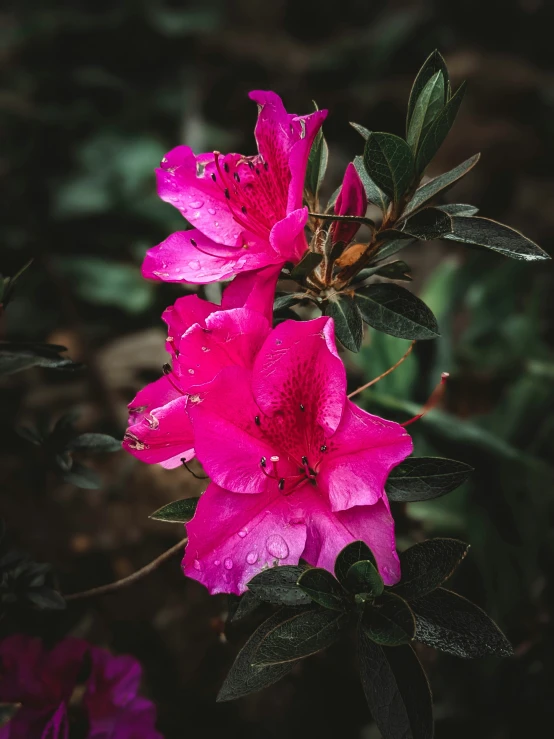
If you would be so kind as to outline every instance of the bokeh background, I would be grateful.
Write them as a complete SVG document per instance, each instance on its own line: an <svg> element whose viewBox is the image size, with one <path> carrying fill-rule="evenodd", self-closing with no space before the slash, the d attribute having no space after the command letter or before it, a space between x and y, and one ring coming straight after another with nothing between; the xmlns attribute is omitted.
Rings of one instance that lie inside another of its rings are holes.
<svg viewBox="0 0 554 739"><path fill-rule="evenodd" d="M61 481L37 450L13 431L21 425L51 424L65 412L79 410L78 429L123 435L127 403L144 383L158 377L165 358L161 310L190 288L149 283L139 276L144 250L183 225L179 213L156 198L153 169L167 150L184 141L195 149L252 152L255 106L246 98L250 89L269 88L281 93L289 110L308 113L314 100L331 111L324 128L332 156L325 187L329 194L338 186L345 164L362 149L362 141L347 121L402 135L409 86L423 60L436 47L445 55L455 85L465 78L470 84L459 118L428 172L437 175L480 150L481 163L447 197L480 206L481 213L520 229L550 252L554 245L554 6L546 0L389 1L197 0L94 0L18 0L2 10L0 107L6 140L0 159L3 182L0 272L9 275L34 258L2 320L3 338L64 344L87 369L69 376L34 368L3 380L0 387L3 439L0 449L1 511L13 543L54 565L63 592L85 589L130 574L183 536L180 525L153 522L147 516L164 503L202 491L202 484L183 471L148 467L122 452L88 461L103 479L99 489L89 491ZM477 469L471 480L448 497L398 510L400 546L431 535L454 535L472 543L471 552L452 585L491 612L512 639L517 654L513 659L466 662L424 650L421 654L434 688L438 739L539 737L553 719L554 371L551 266L526 264L444 243L419 243L401 255L413 269L413 287L438 316L443 338L418 345L409 361L360 400L368 408L400 421L414 413L446 369L452 374L443 407L412 427L418 455L438 454L466 461ZM52 638L70 632L142 659L147 691L159 705L159 727L167 739L199 734L205 737L337 737L377 739L356 677L354 647L347 642L307 661L276 687L229 705L213 702L223 677L251 625L224 631L225 597L210 598L202 586L182 578L177 556L149 577L119 593L73 604L67 611L20 624ZM406 349L406 342L370 333L359 356L348 358L352 389L394 363Z"/></svg>

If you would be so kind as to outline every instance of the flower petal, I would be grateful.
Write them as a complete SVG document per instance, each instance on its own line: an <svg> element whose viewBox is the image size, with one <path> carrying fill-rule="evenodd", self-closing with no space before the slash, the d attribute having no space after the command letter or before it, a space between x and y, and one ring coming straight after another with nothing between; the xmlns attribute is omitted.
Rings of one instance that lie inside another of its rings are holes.
<svg viewBox="0 0 554 739"><path fill-rule="evenodd" d="M307 250L308 246L304 232L304 228L308 219L308 208L304 207L293 211L280 221L275 224L272 229L269 237L271 246L282 260L283 264L287 261L298 262Z"/></svg>
<svg viewBox="0 0 554 739"><path fill-rule="evenodd" d="M210 314L219 309L217 305L202 299L195 295L188 295L177 299L175 303L167 308L162 314L162 318L168 327L168 351L173 353L175 345L178 349L180 339L185 332L194 324L199 324L205 327L205 321Z"/></svg>
<svg viewBox="0 0 554 739"><path fill-rule="evenodd" d="M289 155L289 164L291 175L287 204L287 211L291 211L302 206L303 198L304 186L309 155L313 142L327 115L327 110L318 110L311 114L295 118L301 124L303 132L301 139L294 144Z"/></svg>
<svg viewBox="0 0 554 739"><path fill-rule="evenodd" d="M181 396L140 416L127 430L123 442L123 447L137 458L148 463L156 463L165 462L178 455L188 461L194 456L194 438L191 425L186 412L187 396Z"/></svg>
<svg viewBox="0 0 554 739"><path fill-rule="evenodd" d="M364 216L367 209L367 198L364 187L356 170L353 164L349 163L346 169L341 189L336 201L335 208L335 214L340 215ZM360 223L335 222L333 226L333 243L341 241L347 244L352 240L360 227Z"/></svg>
<svg viewBox="0 0 554 739"><path fill-rule="evenodd" d="M328 490L330 507L334 511L346 510L354 506L372 505L385 495L384 489L385 483L391 470L413 452L413 440L401 425L367 413L347 399L341 422L336 432L327 443L327 451L323 456L318 476L318 485L323 489Z"/></svg>
<svg viewBox="0 0 554 739"><path fill-rule="evenodd" d="M212 594L223 592L239 594L245 591L247 582L264 568L276 564L297 564L305 545L306 537L306 526L298 522L288 498L278 493L270 497L264 494L246 496L230 492L211 483L199 501L195 516L186 526L189 539L183 562L183 570L186 575L204 584Z"/></svg>
<svg viewBox="0 0 554 739"><path fill-rule="evenodd" d="M183 396L169 380L167 376L162 376L161 378L147 385L141 390L137 394L128 407L130 419L132 423L136 423L147 413L154 409L162 407L171 401Z"/></svg>
<svg viewBox="0 0 554 739"><path fill-rule="evenodd" d="M221 307L226 310L243 306L259 312L272 322L275 290L281 269L281 264L263 268L259 270L239 274L228 284L223 293Z"/></svg>

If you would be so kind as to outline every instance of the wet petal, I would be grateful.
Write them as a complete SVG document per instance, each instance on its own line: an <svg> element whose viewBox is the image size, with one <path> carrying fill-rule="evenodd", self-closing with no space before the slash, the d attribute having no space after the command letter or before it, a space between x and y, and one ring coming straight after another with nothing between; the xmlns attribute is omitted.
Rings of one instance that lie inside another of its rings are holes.
<svg viewBox="0 0 554 739"><path fill-rule="evenodd" d="M298 262L307 250L308 246L304 232L304 228L308 219L308 209L304 207L290 213L283 219L273 226L270 236L270 242L273 249L282 259L283 263L287 261Z"/></svg>
<svg viewBox="0 0 554 739"><path fill-rule="evenodd" d="M194 439L191 425L186 412L187 396L181 396L140 416L136 422L130 425L126 432L123 443L123 447L137 458L148 463L159 463L164 462L179 455L189 461L194 455Z"/></svg>

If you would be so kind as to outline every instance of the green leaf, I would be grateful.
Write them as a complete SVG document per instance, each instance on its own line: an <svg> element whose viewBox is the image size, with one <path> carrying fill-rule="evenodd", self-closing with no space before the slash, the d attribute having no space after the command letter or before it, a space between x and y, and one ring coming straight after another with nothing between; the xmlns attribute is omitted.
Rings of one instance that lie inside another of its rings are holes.
<svg viewBox="0 0 554 739"><path fill-rule="evenodd" d="M482 609L453 592L440 588L422 598L414 601L410 604L416 616L416 640L447 653L460 657L473 658L490 655L506 657L513 654L513 650L508 640L498 627Z"/></svg>
<svg viewBox="0 0 554 739"><path fill-rule="evenodd" d="M369 547L362 541L354 541L342 549L338 555L335 564L335 575L341 584L345 585L347 581L348 572L351 566L360 561L370 561L377 569L377 563L375 558Z"/></svg>
<svg viewBox="0 0 554 739"><path fill-rule="evenodd" d="M65 609L66 603L61 594L46 586L35 588L29 589L25 594L26 598L36 607L41 610L60 610Z"/></svg>
<svg viewBox="0 0 554 739"><path fill-rule="evenodd" d="M478 208L474 206L467 204L448 204L444 205L436 206L438 209L443 211L451 216L472 216L478 214Z"/></svg>
<svg viewBox="0 0 554 739"><path fill-rule="evenodd" d="M315 608L300 611L277 624L261 640L253 658L253 665L267 666L295 661L315 653L329 646L337 639L348 620L346 615L335 611L325 609Z"/></svg>
<svg viewBox="0 0 554 739"><path fill-rule="evenodd" d="M414 638L416 627L415 617L408 604L404 599L392 593L385 592L374 605L367 606L362 616L361 626L365 633L372 641L385 646L396 646L407 643Z"/></svg>
<svg viewBox="0 0 554 739"><path fill-rule="evenodd" d="M9 722L16 714L23 705L20 703L4 703L0 703L0 728L6 726Z"/></svg>
<svg viewBox="0 0 554 739"><path fill-rule="evenodd" d="M266 569L255 576L248 584L248 588L255 596L264 601L276 605L294 606L309 605L311 601L310 597L299 587L298 580L305 570L301 566L283 565Z"/></svg>
<svg viewBox="0 0 554 739"><path fill-rule="evenodd" d="M230 622L235 623L244 618L252 614L263 602L251 592L248 589L241 597L233 596L232 597L237 600L233 607L229 607L229 614L228 618Z"/></svg>
<svg viewBox="0 0 554 739"><path fill-rule="evenodd" d="M428 128L430 124L437 116L443 108L445 103L445 79L441 71L437 71L429 80L418 97L408 129L407 134L407 142L411 147L415 155L417 151L420 140Z"/></svg>
<svg viewBox="0 0 554 739"><path fill-rule="evenodd" d="M293 667L294 662L286 662L265 667L254 665L254 656L260 644L269 633L290 614L295 612L291 609L281 609L258 627L238 654L227 676L217 697L218 702L233 700L244 696L262 689L276 682L287 674Z"/></svg>
<svg viewBox="0 0 554 739"><path fill-rule="evenodd" d="M310 568L303 572L298 581L299 587L316 603L326 608L339 611L344 611L347 609L346 592L329 571L321 568Z"/></svg>
<svg viewBox="0 0 554 739"><path fill-rule="evenodd" d="M392 587L395 593L409 600L418 599L437 588L450 577L467 554L470 545L458 540L447 538L436 538L416 544L400 554L400 561L402 577L400 582Z"/></svg>
<svg viewBox="0 0 554 739"><path fill-rule="evenodd" d="M63 472L62 476L65 481L75 485L80 488L87 489L97 489L101 487L102 483L101 479L95 471L79 463L74 462L70 470Z"/></svg>
<svg viewBox="0 0 554 739"><path fill-rule="evenodd" d="M363 126L357 123L353 122L349 122L352 127L365 139L366 141L371 134L371 131Z"/></svg>
<svg viewBox="0 0 554 739"><path fill-rule="evenodd" d="M452 232L452 220L450 216L442 210L435 208L425 208L412 216L406 220L403 226L403 230L411 236L423 240L431 240L443 237Z"/></svg>
<svg viewBox="0 0 554 739"><path fill-rule="evenodd" d="M452 233L445 236L448 240L485 247L514 259L530 261L550 259L549 255L540 247L518 231L498 222L481 217L452 216Z"/></svg>
<svg viewBox="0 0 554 739"><path fill-rule="evenodd" d="M444 81L443 92L444 90L444 98L443 103L446 103L450 95L450 90L449 73L442 55L436 50L431 53L422 66L414 82L409 99L407 113L406 131L409 132L412 117L421 94L428 83L437 72L441 73Z"/></svg>
<svg viewBox="0 0 554 739"><path fill-rule="evenodd" d="M0 277L0 304L5 308L11 300L13 292L17 282L24 272L29 268L33 261L33 259L29 259L12 277L6 277L2 281Z"/></svg>
<svg viewBox="0 0 554 739"><path fill-rule="evenodd" d="M465 82L461 84L456 92L450 99L442 110L429 125L420 143L417 154L415 158L415 168L418 173L422 173L438 151L450 130L456 117L464 95L466 86Z"/></svg>
<svg viewBox="0 0 554 739"><path fill-rule="evenodd" d="M403 217L409 215L417 210L424 204L440 193L445 192L464 176L476 165L480 158L479 152L451 170L430 180L416 190L413 196L404 210Z"/></svg>
<svg viewBox="0 0 554 739"><path fill-rule="evenodd" d="M384 589L384 584L376 566L372 560L363 560L355 563L350 567L347 573L345 586L353 593L366 593L375 598L382 594Z"/></svg>
<svg viewBox="0 0 554 739"><path fill-rule="evenodd" d="M81 369L82 365L75 363L68 358L58 356L62 352L68 351L64 346L35 343L0 342L0 375L10 374L36 366L50 369L67 370Z"/></svg>
<svg viewBox="0 0 554 739"><path fill-rule="evenodd" d="M199 497L176 500L160 508L150 515L149 518L159 521L177 523L186 523L192 519L195 513L199 501Z"/></svg>
<svg viewBox="0 0 554 739"><path fill-rule="evenodd" d="M433 739L432 698L428 680L414 651L409 644L392 648L381 647L370 640L362 629L358 629L358 654L361 682L370 711L375 722L384 739Z"/></svg>
<svg viewBox="0 0 554 739"><path fill-rule="evenodd" d="M409 146L403 139L392 134L377 132L379 133L371 133L366 142L363 158L365 168L373 181L395 202L399 201L409 187L414 177L414 160Z"/></svg>
<svg viewBox="0 0 554 739"><path fill-rule="evenodd" d="M390 200L386 194L378 187L369 175L364 165L363 156L356 156L353 161L354 166L359 176L364 188L368 201L380 208L383 213L387 211Z"/></svg>
<svg viewBox="0 0 554 739"><path fill-rule="evenodd" d="M326 172L328 161L328 147L322 129L320 128L314 139L309 155L306 173L305 185L307 190L315 196L317 195L324 178Z"/></svg>
<svg viewBox="0 0 554 739"><path fill-rule="evenodd" d="M121 450L121 441L105 434L95 433L88 433L80 435L69 441L65 449L72 451L83 450L89 452L96 452L100 453L115 452Z"/></svg>
<svg viewBox="0 0 554 739"><path fill-rule="evenodd" d="M335 335L346 348L353 352L358 352L360 348L363 336L363 326L362 317L354 299L350 296L343 294L335 294L326 304L324 310L324 314L333 318L335 329Z"/></svg>
<svg viewBox="0 0 554 739"><path fill-rule="evenodd" d="M388 258L404 248L414 243L415 239L411 238L406 239L406 235L403 235L399 238L392 237L379 246L373 255L371 262L378 262Z"/></svg>
<svg viewBox="0 0 554 739"><path fill-rule="evenodd" d="M357 291L355 300L364 321L376 329L396 337L413 340L433 339L439 337L438 326L435 318L427 306L418 298L404 288L392 283L372 284Z"/></svg>
<svg viewBox="0 0 554 739"><path fill-rule="evenodd" d="M290 275L292 279L300 283L302 283L309 274L319 265L323 258L323 255L314 252L308 251L297 265L292 270Z"/></svg>
<svg viewBox="0 0 554 739"><path fill-rule="evenodd" d="M280 295L275 298L274 305L274 311L279 311L297 304L306 297L304 293L291 293L289 294Z"/></svg>
<svg viewBox="0 0 554 739"><path fill-rule="evenodd" d="M395 261L382 265L366 268L360 271L351 282L352 285L357 285L374 275L382 276L388 279L397 280L411 281L412 279L408 273L412 270L404 261Z"/></svg>
<svg viewBox="0 0 554 739"><path fill-rule="evenodd" d="M412 502L432 499L446 494L457 488L466 480L473 470L469 465L453 460L436 457L413 457L405 460L391 471L386 483L386 490L389 501Z"/></svg>

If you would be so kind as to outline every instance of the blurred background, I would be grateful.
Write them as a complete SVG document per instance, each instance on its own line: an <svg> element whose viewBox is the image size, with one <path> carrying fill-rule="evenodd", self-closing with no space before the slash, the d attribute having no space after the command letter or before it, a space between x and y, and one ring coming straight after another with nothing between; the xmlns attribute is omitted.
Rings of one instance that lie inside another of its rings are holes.
<svg viewBox="0 0 554 739"><path fill-rule="evenodd" d="M127 404L142 385L158 377L165 359L162 309L190 288L145 282L139 274L144 251L184 225L178 212L156 198L153 170L167 150L184 141L195 149L252 152L256 109L246 96L251 89L272 89L281 94L289 111L309 113L313 100L330 111L324 130L332 153L325 188L328 195L339 185L346 163L362 150L362 141L347 121L402 135L409 89L419 67L435 47L444 54L455 85L466 78L470 85L458 121L427 173L438 175L480 150L482 161L447 197L449 201L475 203L482 213L519 229L550 252L554 246L554 107L553 4L544 0L389 1L197 0L17 1L3 8L0 107L6 141L0 161L4 180L0 272L11 276L33 256L2 319L2 339L59 343L87 369L69 375L36 368L4 378L0 386L3 438L0 450L1 511L12 543L54 566L62 591L68 593L112 581L144 565L184 536L180 525L150 521L147 515L171 500L199 493L204 487L185 471L143 465L122 451L84 459L101 481L88 476L89 490L62 480L41 449L15 433L15 427L50 428L64 414L75 411L77 429L123 435ZM397 510L400 546L431 535L452 535L472 542L471 552L452 585L495 617L516 646L514 659L465 662L424 650L421 655L434 688L438 739L506 739L539 735L553 717L554 415L553 266L518 262L451 244L419 243L400 254L412 266L413 287L438 316L443 339L420 343L408 361L360 399L368 409L401 421L415 413L445 370L452 374L443 406L412 427L418 455L438 454L467 462L477 469L469 482L447 497ZM19 624L51 639L70 631L119 652L133 652L145 666L145 688L159 706L159 728L167 739L179 739L194 731L206 737L337 737L377 739L356 676L354 647L346 642L301 664L291 676L264 692L230 704L214 704L216 693L251 623L224 631L226 597L209 597L203 587L182 577L177 556L143 581L115 594L73 604L64 613L25 619ZM352 389L389 367L404 353L408 342L370 333L360 354L348 356Z"/></svg>

